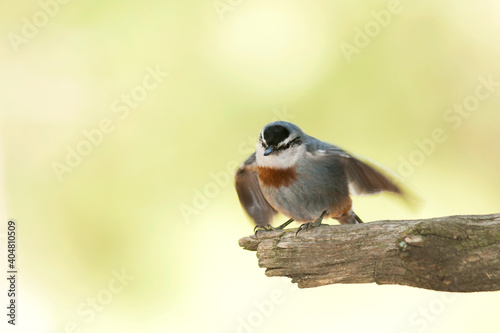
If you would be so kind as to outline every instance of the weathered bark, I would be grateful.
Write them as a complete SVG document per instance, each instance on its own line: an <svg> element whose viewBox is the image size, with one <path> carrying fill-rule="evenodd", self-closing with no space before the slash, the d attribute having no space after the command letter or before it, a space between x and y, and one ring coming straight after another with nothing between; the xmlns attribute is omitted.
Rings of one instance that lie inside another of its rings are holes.
<svg viewBox="0 0 500 333"><path fill-rule="evenodd" d="M267 276L288 276L301 288L315 287L337 283L361 283L396 284L441 291L458 292L468 292L500 290L500 213L492 215L452 216L421 220L389 221L381 221L352 225L324 225L308 230L302 230L296 235L296 229L258 232L257 238L253 235L239 240L240 246L247 250L256 251L260 267L265 267Z"/></svg>

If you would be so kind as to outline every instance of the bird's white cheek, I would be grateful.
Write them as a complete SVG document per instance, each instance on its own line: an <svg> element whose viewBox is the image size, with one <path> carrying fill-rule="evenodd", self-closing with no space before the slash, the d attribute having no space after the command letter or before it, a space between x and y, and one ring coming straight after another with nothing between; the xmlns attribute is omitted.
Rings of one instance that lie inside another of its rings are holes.
<svg viewBox="0 0 500 333"><path fill-rule="evenodd" d="M262 159L266 156L263 156L264 152L264 149L260 143L257 143L256 150L256 160L258 165L261 165L262 161Z"/></svg>

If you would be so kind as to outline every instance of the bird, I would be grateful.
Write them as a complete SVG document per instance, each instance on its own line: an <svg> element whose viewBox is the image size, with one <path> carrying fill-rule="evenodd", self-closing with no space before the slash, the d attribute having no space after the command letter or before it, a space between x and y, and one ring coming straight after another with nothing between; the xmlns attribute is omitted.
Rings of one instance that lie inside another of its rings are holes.
<svg viewBox="0 0 500 333"><path fill-rule="evenodd" d="M301 223L297 231L313 228L322 224L323 219L330 218L336 219L340 224L358 224L364 222L353 212L351 194L372 194L384 191L404 195L402 188L374 166L362 161L353 154L329 143L320 140L306 134L296 125L286 121L275 121L266 125L260 133L255 150L237 170L235 174L235 187L240 203L255 224L255 232L268 230L283 229L294 221ZM278 212L290 219L276 228L272 227L271 222Z"/></svg>

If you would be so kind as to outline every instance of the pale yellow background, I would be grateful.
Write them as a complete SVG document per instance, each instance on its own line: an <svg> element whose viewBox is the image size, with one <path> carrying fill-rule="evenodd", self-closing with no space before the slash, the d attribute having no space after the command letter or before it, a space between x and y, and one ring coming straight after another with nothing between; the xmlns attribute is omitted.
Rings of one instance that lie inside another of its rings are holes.
<svg viewBox="0 0 500 333"><path fill-rule="evenodd" d="M500 3L493 0L400 1L398 13L348 60L340 49L344 42L353 45L358 30L376 22L372 13L387 9L389 1L277 1L269 0L215 1L230 7L218 13L212 1L69 1L52 8L54 15L16 50L9 39L42 11L38 1L0 1L0 165L1 171L0 218L3 237L9 217L18 221L19 307L18 324L12 332L61 333L73 321L80 332L456 332L498 332L499 293L447 294L399 286L337 285L300 291L285 278L266 278L253 253L244 251L236 245L239 238L253 232L251 223L240 208L231 180L234 168L248 156L263 125L280 117L298 124L310 134L376 160L398 172L403 159L419 155L417 143L430 139L435 128L444 130L446 137L404 178L424 196L427 203L417 212L388 196L354 198L355 211L365 220L429 217L456 214L483 214L500 212L500 86L455 126L444 119L448 109L474 95L482 76L500 82ZM103 119L109 119L113 128L72 171L58 179L53 163L65 163L68 148L74 149L86 139L82 131L96 130ZM111 106L124 95L139 90L150 68L170 73L122 120ZM90 318L77 312L90 299L104 295L116 272L123 269L133 278ZM1 304L7 303L5 279L1 278ZM2 327L6 326L5 310L1 310ZM4 237L0 256L6 258Z"/></svg>

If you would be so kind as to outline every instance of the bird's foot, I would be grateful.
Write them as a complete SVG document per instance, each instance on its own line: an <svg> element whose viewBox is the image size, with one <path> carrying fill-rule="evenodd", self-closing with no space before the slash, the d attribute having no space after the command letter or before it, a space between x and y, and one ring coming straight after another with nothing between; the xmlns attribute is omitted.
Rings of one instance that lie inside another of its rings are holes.
<svg viewBox="0 0 500 333"><path fill-rule="evenodd" d="M322 220L317 220L313 222L302 223L296 232L296 236L301 230L308 230L319 226L322 224L321 221Z"/></svg>
<svg viewBox="0 0 500 333"><path fill-rule="evenodd" d="M274 227L269 224L262 226L258 225L254 227L255 236L257 236L258 231L267 231L282 230L292 222L294 221L293 219L289 219L289 220L277 227Z"/></svg>
<svg viewBox="0 0 500 333"><path fill-rule="evenodd" d="M261 226L262 225L256 225L254 228L255 237L257 237L257 233L260 231L272 231L277 229L273 227L269 224Z"/></svg>
<svg viewBox="0 0 500 333"><path fill-rule="evenodd" d="M304 223L300 226L296 232L296 236L301 230L307 230L320 226L322 223L323 217L325 216L326 212L325 210L318 219L313 222L310 222Z"/></svg>

